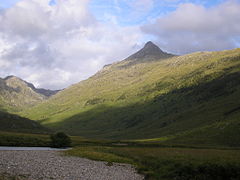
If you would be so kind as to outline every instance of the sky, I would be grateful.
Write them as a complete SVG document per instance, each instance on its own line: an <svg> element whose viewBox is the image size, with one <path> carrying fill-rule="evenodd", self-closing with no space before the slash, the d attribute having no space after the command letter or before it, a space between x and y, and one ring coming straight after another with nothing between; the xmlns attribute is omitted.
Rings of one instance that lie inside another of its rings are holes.
<svg viewBox="0 0 240 180"><path fill-rule="evenodd" d="M122 60L143 47L144 43L151 40L163 50L172 53L181 55L198 51L214 51L237 48L240 48L240 0L128 0L0 0L0 77L4 77L10 75L14 75L34 84L37 87L49 89L61 89L85 79L91 76L101 69L104 65Z"/></svg>

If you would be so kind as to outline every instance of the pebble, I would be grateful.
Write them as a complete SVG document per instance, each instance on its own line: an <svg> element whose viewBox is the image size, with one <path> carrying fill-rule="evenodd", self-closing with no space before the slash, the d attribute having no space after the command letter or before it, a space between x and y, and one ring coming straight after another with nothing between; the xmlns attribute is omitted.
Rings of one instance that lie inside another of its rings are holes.
<svg viewBox="0 0 240 180"><path fill-rule="evenodd" d="M56 151L0 151L0 174L8 174L12 176L24 176L28 180L142 180L145 178L136 172L136 171L131 165L114 163L112 166L107 166L107 162L94 161L83 158L76 157L64 156L60 152Z"/></svg>

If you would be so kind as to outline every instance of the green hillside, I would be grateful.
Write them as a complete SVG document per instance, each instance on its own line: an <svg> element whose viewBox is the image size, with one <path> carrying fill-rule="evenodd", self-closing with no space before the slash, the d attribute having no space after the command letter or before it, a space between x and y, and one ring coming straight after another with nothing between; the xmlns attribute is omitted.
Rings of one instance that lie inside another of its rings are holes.
<svg viewBox="0 0 240 180"><path fill-rule="evenodd" d="M79 135L88 137L118 139L142 139L166 137L167 141L183 143L187 139L192 143L204 143L202 144L214 143L218 145L224 145L239 146L240 130L240 126L239 122L240 114L240 49L217 52L201 52L180 56L175 56L168 54L156 49L155 45L150 43L141 50L123 61L106 66L99 72L90 78L72 86L60 92L46 101L30 109L23 111L21 114L31 119L38 120L42 124L54 129L65 131L73 135ZM151 56L152 52L158 55Z"/></svg>

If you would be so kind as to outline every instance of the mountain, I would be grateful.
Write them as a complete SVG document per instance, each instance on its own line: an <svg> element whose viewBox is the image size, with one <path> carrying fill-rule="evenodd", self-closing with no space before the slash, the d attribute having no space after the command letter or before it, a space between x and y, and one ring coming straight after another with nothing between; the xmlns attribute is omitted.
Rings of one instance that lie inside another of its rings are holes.
<svg viewBox="0 0 240 180"><path fill-rule="evenodd" d="M25 108L31 107L45 100L49 97L57 93L59 91L54 91L42 89L38 89L34 87L34 85L14 76L9 76L5 78L4 79L0 78L0 109L3 110L13 112L22 110Z"/></svg>
<svg viewBox="0 0 240 180"><path fill-rule="evenodd" d="M50 128L61 131L65 131L73 135L78 135L97 138L120 139L143 139L154 138L167 139L171 142L185 143L184 139L188 139L188 142L202 144L213 144L233 146L239 146L240 130L239 124L240 110L240 49L215 52L199 52L180 56L176 56L163 52L158 47L149 41L140 51L124 60L107 66L90 78L65 89L42 103L30 109L21 112L21 115L38 121Z"/></svg>

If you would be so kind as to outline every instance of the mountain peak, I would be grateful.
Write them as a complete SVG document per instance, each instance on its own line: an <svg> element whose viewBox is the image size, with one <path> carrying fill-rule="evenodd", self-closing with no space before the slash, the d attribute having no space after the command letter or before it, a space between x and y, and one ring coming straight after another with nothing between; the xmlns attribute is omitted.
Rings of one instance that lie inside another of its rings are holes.
<svg viewBox="0 0 240 180"><path fill-rule="evenodd" d="M158 46L151 41L149 41L144 45L143 49L146 48L156 48L160 49Z"/></svg>
<svg viewBox="0 0 240 180"><path fill-rule="evenodd" d="M138 51L134 54L128 57L126 60L135 60L139 61L146 60L155 60L162 59L174 56L172 55L162 51L160 48L151 41L148 41L144 46L143 48Z"/></svg>

